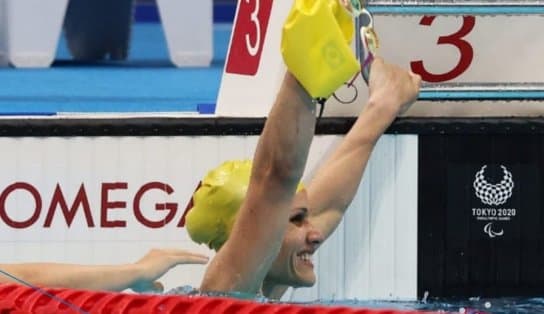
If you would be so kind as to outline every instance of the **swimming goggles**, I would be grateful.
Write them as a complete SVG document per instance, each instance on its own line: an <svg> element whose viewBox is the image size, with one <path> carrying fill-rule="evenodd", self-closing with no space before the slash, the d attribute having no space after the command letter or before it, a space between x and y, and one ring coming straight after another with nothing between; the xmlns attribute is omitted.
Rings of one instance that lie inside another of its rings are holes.
<svg viewBox="0 0 544 314"><path fill-rule="evenodd" d="M359 59L361 66L361 74L366 83L369 81L371 65L375 55L376 55L380 45L378 37L374 29L374 22L372 14L367 10L361 2L365 3L364 0L350 0L351 7L351 11L356 20L357 26L357 31L356 35L361 39L356 41L356 53Z"/></svg>

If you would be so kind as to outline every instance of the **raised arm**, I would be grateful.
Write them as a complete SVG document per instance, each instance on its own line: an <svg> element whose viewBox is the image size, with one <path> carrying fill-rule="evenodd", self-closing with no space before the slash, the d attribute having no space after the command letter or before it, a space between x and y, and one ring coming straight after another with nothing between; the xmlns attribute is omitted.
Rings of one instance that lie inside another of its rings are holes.
<svg viewBox="0 0 544 314"><path fill-rule="evenodd" d="M291 203L304 169L315 126L315 106L311 98L293 76L287 72L284 78L281 88L266 122L256 149L248 191L237 217L229 238L209 265L201 287L205 291L231 291L258 292L262 282L279 250L288 221Z"/></svg>
<svg viewBox="0 0 544 314"><path fill-rule="evenodd" d="M335 230L352 200L357 190L372 151L378 139L397 116L401 112L414 102L418 94L421 78L394 65L386 64L382 59L378 58L373 62L369 85L370 96L368 102L359 115L355 123L340 144L318 170L308 187L308 196L312 215L311 219L313 224L321 231L326 239Z"/></svg>
<svg viewBox="0 0 544 314"><path fill-rule="evenodd" d="M83 265L47 263L0 264L0 283L20 283L16 279L22 280L27 283L36 286L97 290L120 291L130 288L138 292L162 290L162 285L155 281L173 267L180 264L206 264L208 257L178 249L163 250L153 249L137 262L132 264L112 265Z"/></svg>

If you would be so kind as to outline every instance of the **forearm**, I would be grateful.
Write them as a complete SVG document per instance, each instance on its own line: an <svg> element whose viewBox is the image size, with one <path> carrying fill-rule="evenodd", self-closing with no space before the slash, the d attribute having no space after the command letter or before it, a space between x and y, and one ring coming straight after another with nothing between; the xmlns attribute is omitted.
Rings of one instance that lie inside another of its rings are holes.
<svg viewBox="0 0 544 314"><path fill-rule="evenodd" d="M103 266L99 265L95 266L66 264L44 263L29 263L27 264L0 264L0 269L10 274L19 279L36 286L68 288L77 289L120 291L127 289L137 281L139 274L137 267L133 264L109 266L111 265ZM0 283L16 282L16 281L0 273Z"/></svg>
<svg viewBox="0 0 544 314"><path fill-rule="evenodd" d="M357 175L361 175L376 143L392 122L395 116L394 113L385 113L382 107L370 101L364 108L342 142L334 152L330 159L331 161L340 160L345 156L351 157L349 161L358 161L356 164Z"/></svg>
<svg viewBox="0 0 544 314"><path fill-rule="evenodd" d="M309 187L309 198L311 202L313 216L319 218L314 221L326 238L336 229L348 207L356 194L372 152L379 138L391 123L392 118L386 118L379 107L367 104L350 130L338 146L316 174Z"/></svg>
<svg viewBox="0 0 544 314"><path fill-rule="evenodd" d="M273 107L266 122L255 153L254 160L254 174L261 175L268 180L276 180L286 185L287 189L294 190L302 175L315 129L315 105L310 97L304 89L291 74L287 73L285 77Z"/></svg>
<svg viewBox="0 0 544 314"><path fill-rule="evenodd" d="M342 212L346 210L356 193L361 180L372 152L378 140L391 122L384 121L383 116L375 109L367 105L341 143L331 157L331 164L334 169L331 173L344 182L340 182L334 187L339 190L332 194L341 198L334 201L336 204L340 204L339 208Z"/></svg>
<svg viewBox="0 0 544 314"><path fill-rule="evenodd" d="M350 131L351 135L359 145L366 145L369 143L375 144L395 119L399 113L394 106L386 105L385 102L389 100L377 100L371 98L363 109L354 125Z"/></svg>
<svg viewBox="0 0 544 314"><path fill-rule="evenodd" d="M370 98L353 127L331 157L320 170L312 182L309 189L309 199L314 212L312 217L315 223L326 236L330 235L341 221L345 211L351 202L358 188L371 153L379 138L399 114L408 109L411 104L416 100L421 82L420 77L397 66L385 63L381 58L376 57L372 65L372 74L369 81Z"/></svg>

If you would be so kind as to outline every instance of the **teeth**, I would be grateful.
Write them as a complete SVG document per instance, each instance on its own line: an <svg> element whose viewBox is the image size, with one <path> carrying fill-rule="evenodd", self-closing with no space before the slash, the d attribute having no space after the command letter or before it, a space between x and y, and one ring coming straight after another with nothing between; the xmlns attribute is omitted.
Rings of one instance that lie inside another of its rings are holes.
<svg viewBox="0 0 544 314"><path fill-rule="evenodd" d="M312 255L308 253L303 253L305 254L301 254L300 257L303 261L311 261L312 259Z"/></svg>

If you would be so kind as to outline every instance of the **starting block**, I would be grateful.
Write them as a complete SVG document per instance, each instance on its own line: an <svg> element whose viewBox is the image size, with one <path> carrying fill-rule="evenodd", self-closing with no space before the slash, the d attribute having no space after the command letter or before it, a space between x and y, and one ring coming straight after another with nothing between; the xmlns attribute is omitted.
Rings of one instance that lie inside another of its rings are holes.
<svg viewBox="0 0 544 314"><path fill-rule="evenodd" d="M47 67L53 62L55 55L63 20L68 2L68 0L51 0L47 1L37 0L5 0L6 11L6 22L4 25L8 30L4 30L7 34L6 42L9 60L12 65L23 68L34 67Z"/></svg>
<svg viewBox="0 0 544 314"><path fill-rule="evenodd" d="M109 1L63 0L0 0L0 66L10 64L19 68L41 68L50 66L54 60L58 43L68 6L75 4L75 8L70 7L70 13L78 13L77 6L103 5L107 8L118 3ZM212 0L203 0L190 3L186 0L159 0L157 1L171 61L178 67L193 66L210 66L213 56L213 7ZM71 45L69 40L70 49L76 59L99 60L107 55L116 60L125 59L130 35L130 27L132 12L132 0L127 0L126 18L105 17L101 14L92 15L95 10L86 10L79 12L81 18L67 20L67 27L71 28L71 36L78 39ZM114 22L105 24L125 28L117 32L104 32L104 27L98 27L105 20Z"/></svg>
<svg viewBox="0 0 544 314"><path fill-rule="evenodd" d="M171 61L178 67L193 66L210 66L213 56L213 5L212 0L201 0L197 1L181 0L157 0L157 2L163 27L166 37L169 53Z"/></svg>
<svg viewBox="0 0 544 314"><path fill-rule="evenodd" d="M94 61L107 59L117 61L126 59L128 55L132 22L134 0L118 0L114 1L106 0L70 0L64 20L64 32L69 50L72 56L75 60L86 61Z"/></svg>

